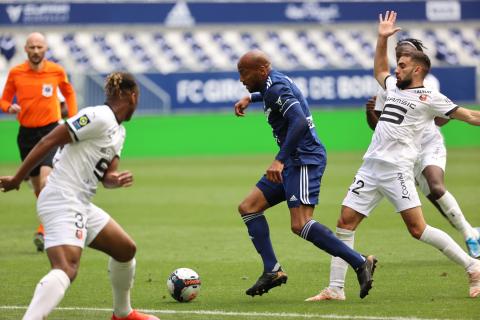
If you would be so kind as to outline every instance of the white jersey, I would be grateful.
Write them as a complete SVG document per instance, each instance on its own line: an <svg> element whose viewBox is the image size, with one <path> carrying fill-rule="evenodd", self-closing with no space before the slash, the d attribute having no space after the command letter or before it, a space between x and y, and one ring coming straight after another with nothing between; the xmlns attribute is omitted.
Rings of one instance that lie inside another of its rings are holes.
<svg viewBox="0 0 480 320"><path fill-rule="evenodd" d="M388 76L385 80L387 97L386 98L382 113L377 124L371 143L363 159L376 159L395 164L402 167L413 167L414 163L418 156L423 135L424 129L433 122L434 117L450 118L447 116L458 107L442 94L436 90L424 88L425 87L401 90L396 85L397 80L393 76Z"/></svg>
<svg viewBox="0 0 480 320"><path fill-rule="evenodd" d="M117 122L115 115L109 106L105 105L89 107L80 110L77 115L67 120L65 124L68 128L73 142L64 146L57 154L54 163L54 168L48 178L48 184L53 186L58 189L69 191L73 191L77 199L84 203L89 202L92 197L96 192L98 182L102 179L113 158L120 155L123 145L125 137L125 128Z"/></svg>
<svg viewBox="0 0 480 320"><path fill-rule="evenodd" d="M438 127L436 126L433 120L425 129L421 141L422 149L424 149L423 146L428 144L433 141L440 141L443 145L443 137ZM379 85L376 98L375 107L376 111L382 112L385 103L386 95L386 91ZM424 86L429 89L440 91L440 85L438 79L429 73L424 80Z"/></svg>

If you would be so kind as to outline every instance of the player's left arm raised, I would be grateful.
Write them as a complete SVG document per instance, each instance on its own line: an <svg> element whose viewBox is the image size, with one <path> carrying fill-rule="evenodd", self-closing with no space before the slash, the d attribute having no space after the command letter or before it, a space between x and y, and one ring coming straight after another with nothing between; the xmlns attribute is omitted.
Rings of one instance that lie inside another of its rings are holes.
<svg viewBox="0 0 480 320"><path fill-rule="evenodd" d="M105 188L109 188L128 187L133 184L133 174L129 171L120 171L122 172L117 171L119 163L119 158L115 156L103 177L102 183Z"/></svg>
<svg viewBox="0 0 480 320"><path fill-rule="evenodd" d="M58 147L73 142L66 126L66 125L59 125L47 135L39 141L24 160L14 176L6 176L0 177L0 191L7 192L14 189L19 189L21 183L34 167L37 166L50 151Z"/></svg>
<svg viewBox="0 0 480 320"><path fill-rule="evenodd" d="M469 109L461 107L458 107L457 109L450 114L450 118L451 118L463 121L476 126L480 126L480 111L474 110Z"/></svg>

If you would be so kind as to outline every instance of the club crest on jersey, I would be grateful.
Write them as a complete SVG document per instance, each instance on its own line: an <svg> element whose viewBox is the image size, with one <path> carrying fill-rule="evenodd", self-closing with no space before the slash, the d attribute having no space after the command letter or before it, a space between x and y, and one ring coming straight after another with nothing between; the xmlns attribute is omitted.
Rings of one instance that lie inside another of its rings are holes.
<svg viewBox="0 0 480 320"><path fill-rule="evenodd" d="M267 118L268 118L272 110L270 109L272 108L269 108L265 110L264 113Z"/></svg>
<svg viewBox="0 0 480 320"><path fill-rule="evenodd" d="M283 102L282 104L282 101L280 96L275 103L280 106L282 106Z"/></svg>
<svg viewBox="0 0 480 320"><path fill-rule="evenodd" d="M83 234L82 230L78 229L77 228L75 235L79 240L82 240L83 236Z"/></svg>
<svg viewBox="0 0 480 320"><path fill-rule="evenodd" d="M428 97L428 95L424 94L423 94L419 96L419 99L422 101L426 101Z"/></svg>
<svg viewBox="0 0 480 320"><path fill-rule="evenodd" d="M90 123L90 120L87 115L83 115L80 117L72 123L74 127L78 130L84 127L89 123Z"/></svg>
<svg viewBox="0 0 480 320"><path fill-rule="evenodd" d="M42 87L42 95L45 97L51 97L53 94L53 85L51 84L43 84Z"/></svg>

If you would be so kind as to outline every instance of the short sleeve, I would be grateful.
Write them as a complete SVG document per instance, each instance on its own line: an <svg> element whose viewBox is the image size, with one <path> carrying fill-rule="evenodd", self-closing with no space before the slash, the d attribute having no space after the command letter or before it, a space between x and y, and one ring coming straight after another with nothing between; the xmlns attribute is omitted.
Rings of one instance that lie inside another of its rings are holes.
<svg viewBox="0 0 480 320"><path fill-rule="evenodd" d="M101 136L109 128L110 124L107 117L102 116L101 109L98 107L91 107L83 109L77 114L66 121L70 133L74 141L81 141Z"/></svg>
<svg viewBox="0 0 480 320"><path fill-rule="evenodd" d="M390 75L388 75L385 79L385 87L387 91L395 89L397 87L396 85L397 81L395 77L393 77Z"/></svg>
<svg viewBox="0 0 480 320"><path fill-rule="evenodd" d="M430 104L432 113L436 116L445 118L450 119L449 115L455 111L458 107L459 106L452 102L449 98L438 92L433 92Z"/></svg>
<svg viewBox="0 0 480 320"><path fill-rule="evenodd" d="M266 92L264 96L265 105L273 110L277 110L284 116L288 111L291 107L297 104L300 104L294 95L290 88L280 83L272 85Z"/></svg>

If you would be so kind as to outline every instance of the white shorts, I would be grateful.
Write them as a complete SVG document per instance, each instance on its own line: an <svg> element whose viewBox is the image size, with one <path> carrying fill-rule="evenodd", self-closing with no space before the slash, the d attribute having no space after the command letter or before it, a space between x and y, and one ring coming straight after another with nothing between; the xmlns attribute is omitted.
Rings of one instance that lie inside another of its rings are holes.
<svg viewBox="0 0 480 320"><path fill-rule="evenodd" d="M421 206L421 204L415 186L412 170L401 168L389 163L377 160L370 159L366 159L358 171L341 205L349 207L366 216L373 210L384 196L393 204L397 212L401 212L408 209Z"/></svg>
<svg viewBox="0 0 480 320"><path fill-rule="evenodd" d="M424 169L428 166L436 166L440 168L445 172L447 154L445 146L442 139L432 141L427 144L422 144L422 150L414 167L415 180L419 186L420 190L426 195L430 195L430 190L427 181L422 173Z"/></svg>
<svg viewBox="0 0 480 320"><path fill-rule="evenodd" d="M37 203L37 213L45 229L45 248L63 245L68 245L77 246L83 248L92 242L109 221L110 217L105 211L91 203L82 203L70 192L52 187L47 185L40 194Z"/></svg>

